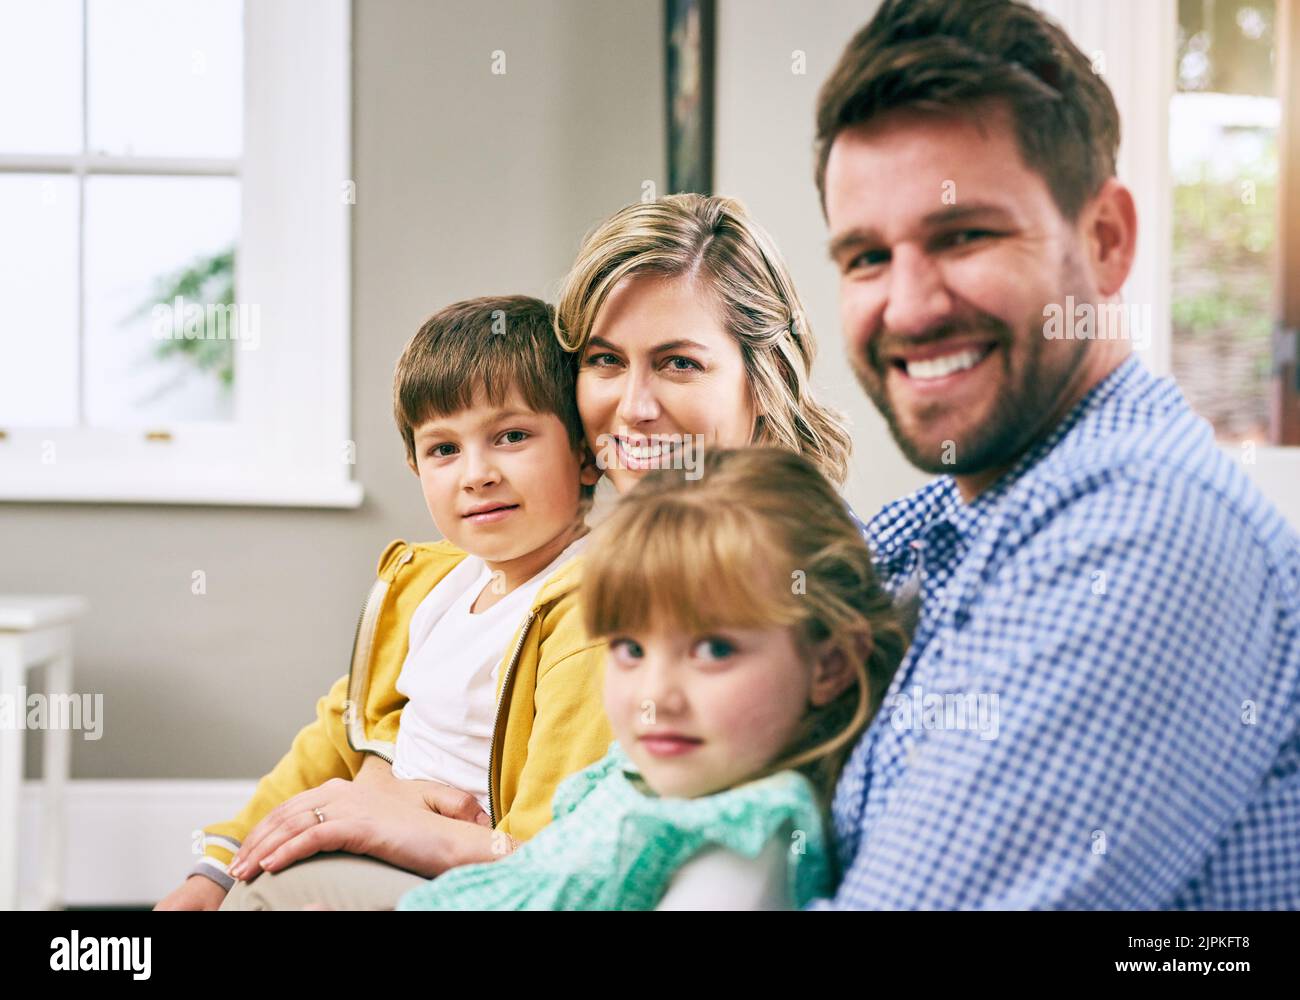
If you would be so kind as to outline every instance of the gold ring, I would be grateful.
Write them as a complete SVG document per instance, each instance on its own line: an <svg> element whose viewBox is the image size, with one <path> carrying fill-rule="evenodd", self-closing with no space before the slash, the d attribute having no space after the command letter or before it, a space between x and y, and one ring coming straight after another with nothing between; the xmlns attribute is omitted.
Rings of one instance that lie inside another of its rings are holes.
<svg viewBox="0 0 1300 1000"><path fill-rule="evenodd" d="M325 818L322 811L319 807L315 807L313 811L319 823L325 823Z"/></svg>

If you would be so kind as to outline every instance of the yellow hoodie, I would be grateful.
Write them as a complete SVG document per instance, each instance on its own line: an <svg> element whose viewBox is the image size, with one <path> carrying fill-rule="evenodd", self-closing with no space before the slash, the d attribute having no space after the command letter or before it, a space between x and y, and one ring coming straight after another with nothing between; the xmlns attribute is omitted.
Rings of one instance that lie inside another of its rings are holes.
<svg viewBox="0 0 1300 1000"><path fill-rule="evenodd" d="M568 560L545 581L507 648L497 679L497 711L489 764L490 817L494 827L517 839L528 839L551 820L551 797L560 780L602 758L614 738L601 704L605 643L587 636L581 622L578 596L581 556ZM275 768L260 780L252 798L235 818L204 829L204 856L190 874L204 874L228 889L233 883L225 868L244 837L277 805L332 778L353 779L369 752L392 763L401 712L407 699L395 689L407 653L410 621L415 610L436 584L467 555L446 541L409 544L398 539L387 546L379 560L376 580L358 622L349 675L340 678L317 704L317 719L302 729Z"/></svg>

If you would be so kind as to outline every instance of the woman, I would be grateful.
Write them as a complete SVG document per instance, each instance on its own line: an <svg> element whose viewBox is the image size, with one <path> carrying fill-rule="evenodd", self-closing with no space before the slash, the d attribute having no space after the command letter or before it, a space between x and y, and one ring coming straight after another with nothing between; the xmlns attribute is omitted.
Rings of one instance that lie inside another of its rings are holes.
<svg viewBox="0 0 1300 1000"><path fill-rule="evenodd" d="M736 201L718 197L678 195L624 208L590 233L561 289L556 317L557 335L578 364L577 401L587 443L618 494L627 493L648 469L670 466L696 468L704 449L765 445L786 448L804 455L837 487L846 479L850 440L843 417L816 402L808 385L816 347L788 271L771 241ZM429 840L420 811L374 788L340 782L323 809L332 820L278 847L278 872L321 850L364 854L428 877L447 868L445 849ZM248 837L255 842L263 832L261 824ZM395 882L394 901L405 886Z"/></svg>
<svg viewBox="0 0 1300 1000"><path fill-rule="evenodd" d="M589 446L617 492L626 493L647 469L697 462L701 448L761 445L786 448L806 456L836 487L844 486L851 443L843 416L816 402L809 385L816 344L787 267L769 237L734 199L687 194L626 206L590 233L560 291L557 307L557 336L578 357L578 404Z"/></svg>

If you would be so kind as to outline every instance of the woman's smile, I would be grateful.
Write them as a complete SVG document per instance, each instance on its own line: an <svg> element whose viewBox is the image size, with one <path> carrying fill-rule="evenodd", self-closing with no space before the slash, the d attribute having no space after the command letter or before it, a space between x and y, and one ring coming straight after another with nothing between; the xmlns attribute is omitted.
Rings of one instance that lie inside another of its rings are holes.
<svg viewBox="0 0 1300 1000"><path fill-rule="evenodd" d="M636 436L615 435L621 467L637 471L668 467L673 456L680 448L683 436L679 434L666 435Z"/></svg>

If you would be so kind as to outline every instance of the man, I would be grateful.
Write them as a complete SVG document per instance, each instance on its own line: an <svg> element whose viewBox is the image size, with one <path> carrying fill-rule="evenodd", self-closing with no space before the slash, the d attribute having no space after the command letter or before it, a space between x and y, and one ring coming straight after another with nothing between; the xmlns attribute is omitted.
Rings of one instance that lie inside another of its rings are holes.
<svg viewBox="0 0 1300 1000"><path fill-rule="evenodd" d="M841 283L842 321L854 371L910 462L942 477L881 511L868 527L881 574L901 601L914 591L920 607L914 638L880 713L847 762L833 806L844 874L837 895L819 908L1295 908L1300 901L1300 540L1213 441L1211 427L1192 413L1172 380L1153 378L1131 352L1120 296L1138 238L1134 201L1113 175L1120 123L1108 88L1062 31L1030 8L1005 0L890 0L852 41L819 96L817 180Z"/></svg>

